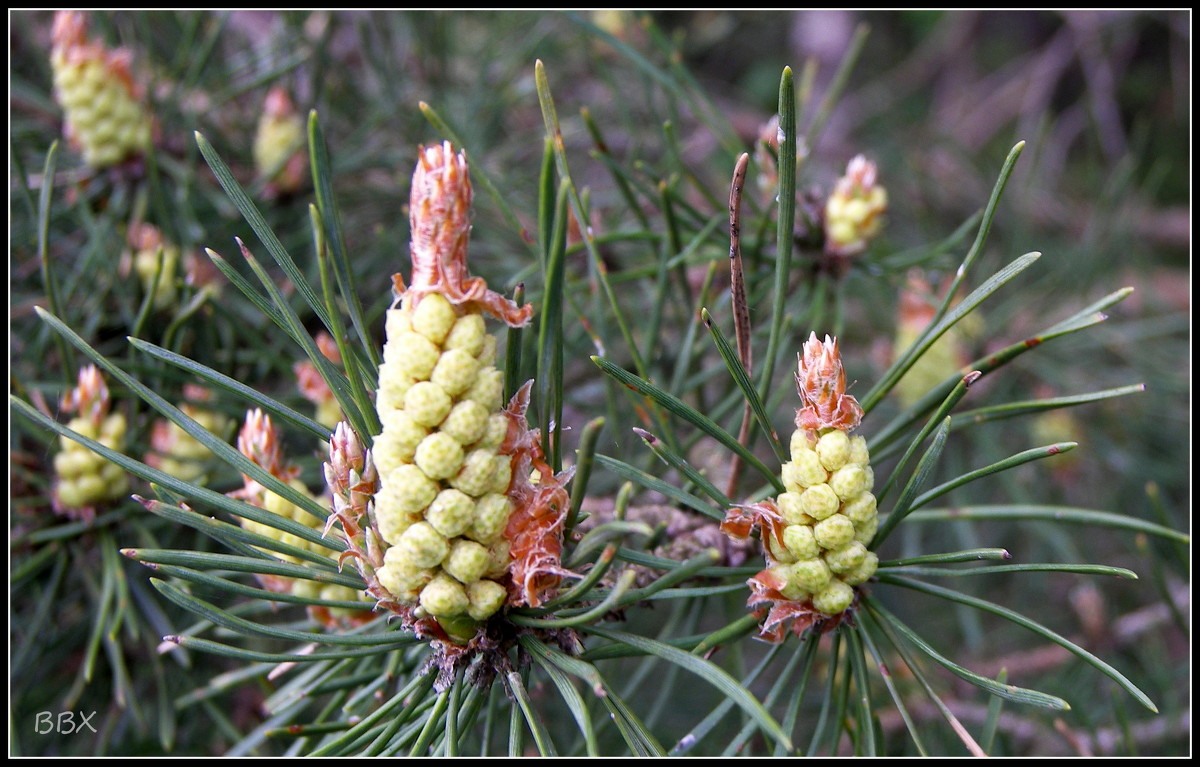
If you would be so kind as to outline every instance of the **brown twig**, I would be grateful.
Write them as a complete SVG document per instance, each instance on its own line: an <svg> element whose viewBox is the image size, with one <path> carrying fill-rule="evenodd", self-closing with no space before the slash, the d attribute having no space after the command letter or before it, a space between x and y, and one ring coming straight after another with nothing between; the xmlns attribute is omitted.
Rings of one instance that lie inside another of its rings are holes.
<svg viewBox="0 0 1200 767"><path fill-rule="evenodd" d="M746 296L743 264L740 249L740 233L741 199L749 158L749 153L742 153L735 166L729 197L731 293L736 343L739 358L748 376L752 374L752 355L750 341L750 319ZM734 455L726 492L726 496L733 497L741 473L742 463L740 456ZM739 444L745 445L748 441L752 414L749 400L744 405L743 418L738 437Z"/></svg>

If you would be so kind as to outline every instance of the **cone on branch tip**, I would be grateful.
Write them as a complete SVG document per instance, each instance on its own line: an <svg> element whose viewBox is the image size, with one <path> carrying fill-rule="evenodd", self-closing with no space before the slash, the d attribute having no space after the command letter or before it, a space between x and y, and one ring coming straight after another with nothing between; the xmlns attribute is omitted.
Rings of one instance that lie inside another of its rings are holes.
<svg viewBox="0 0 1200 767"><path fill-rule="evenodd" d="M89 522L94 519L98 505L121 499L129 490L129 477L122 469L76 441L63 436L59 440L60 450L53 458L55 475L51 497L53 510L68 517ZM65 412L77 414L67 423L68 428L121 453L126 442L127 422L123 413L110 413L111 401L109 391L99 370L92 364L81 369L78 375L78 384L63 397L60 407Z"/></svg>
<svg viewBox="0 0 1200 767"><path fill-rule="evenodd" d="M774 499L730 509L722 526L723 532L737 539L746 539L756 526L759 530L768 567L748 580L752 593L747 605L756 609L762 623L760 638L774 642L783 641L789 629L798 636L810 629L826 631L834 627L846 616L857 598L857 589L875 573L879 557L867 548L878 527L875 496L871 493L874 478L864 437L849 435L860 423L863 411L853 396L845 393L845 376L836 339L827 336L822 343L813 333L804 345L795 376L801 402L790 444L790 461L783 465L781 475L786 491Z"/></svg>
<svg viewBox="0 0 1200 767"><path fill-rule="evenodd" d="M308 159L304 118L297 110L286 88L281 85L274 85L269 91L264 101L262 114L257 125L253 149L254 161L258 175L267 181L265 192L269 198L296 193L304 183Z"/></svg>
<svg viewBox="0 0 1200 767"><path fill-rule="evenodd" d="M466 261L472 193L466 157L445 143L420 149L410 196L412 274L408 287L398 274L393 279L396 299L386 318L386 341L376 400L382 431L374 441L374 455L381 487L374 500L374 521L385 549L378 578L419 634L457 645L469 644L487 620L507 606L539 606L565 572L560 565L563 525L570 499L544 458L539 435L525 423L530 387L528 382L505 407L502 399L504 376L495 366L496 338L487 332L484 313L517 328L530 322L532 305L519 306L489 289L483 278L469 276Z"/></svg>
<svg viewBox="0 0 1200 767"><path fill-rule="evenodd" d="M863 253L870 241L876 237L881 229L888 202L886 189L878 182L876 165L861 155L857 155L848 164L846 172L837 182L833 191L826 202L825 213L825 252L835 258L848 258Z"/></svg>
<svg viewBox="0 0 1200 767"><path fill-rule="evenodd" d="M85 162L95 168L105 168L149 150L152 138L152 120L144 105L141 90L135 85L131 71L132 53L127 49L110 50L102 42L87 40L87 18L82 11L61 10L56 12L52 32L51 62L55 97L65 112L64 133L72 147L82 152Z"/></svg>

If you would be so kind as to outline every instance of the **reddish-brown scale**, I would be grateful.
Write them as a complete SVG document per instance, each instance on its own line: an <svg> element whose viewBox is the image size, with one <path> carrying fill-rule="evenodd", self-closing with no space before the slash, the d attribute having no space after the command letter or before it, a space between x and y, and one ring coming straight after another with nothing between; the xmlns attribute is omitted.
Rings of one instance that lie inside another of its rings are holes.
<svg viewBox="0 0 1200 767"><path fill-rule="evenodd" d="M532 304L520 306L489 289L483 278L468 276L466 254L470 231L469 216L473 196L465 154L454 152L448 141L439 146L421 147L410 191L410 216L412 273L410 286L406 292L415 307L427 293L439 292L453 305L476 306L515 328L528 324L533 312ZM396 279L397 289L404 281Z"/></svg>
<svg viewBox="0 0 1200 767"><path fill-rule="evenodd" d="M804 345L802 355L798 355L798 363L795 377L802 404L796 415L795 423L798 428L815 431L831 428L849 431L857 427L862 417L862 409L854 397L845 393L846 381L837 341L827 336L824 342L818 340L814 331Z"/></svg>
<svg viewBox="0 0 1200 767"><path fill-rule="evenodd" d="M532 385L530 380L516 393L505 410L509 425L505 440L500 449L500 453L513 456L512 477L507 494L514 506L504 533L509 545L510 566L509 604L519 606L539 606L549 591L556 587L562 576L571 573L560 566L563 528L570 499L563 486L569 477L567 473L555 476L553 469L545 462L538 432L529 430L525 417ZM539 479L536 486L528 479L532 471L538 471Z"/></svg>

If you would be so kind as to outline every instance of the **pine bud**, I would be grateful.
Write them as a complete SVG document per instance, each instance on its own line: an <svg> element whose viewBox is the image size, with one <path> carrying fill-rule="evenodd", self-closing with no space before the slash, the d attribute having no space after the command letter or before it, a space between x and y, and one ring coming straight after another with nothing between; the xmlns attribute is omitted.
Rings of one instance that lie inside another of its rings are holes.
<svg viewBox="0 0 1200 767"><path fill-rule="evenodd" d="M135 87L130 68L132 53L126 49L109 50L102 43L87 40L87 19L81 11L56 11L53 28L51 56L55 97L65 110L64 132L71 145L81 151L86 163L95 168L103 168L144 152L150 148L152 127L151 120L143 105L140 90Z"/></svg>
<svg viewBox="0 0 1200 767"><path fill-rule="evenodd" d="M527 323L533 307L519 307L488 289L483 279L468 276L465 262L472 192L465 157L446 144L421 149L410 196L412 276L409 288L396 276L397 299L385 318L386 336L376 402L383 431L374 441L382 488L375 498L375 518L381 537L389 543L379 580L416 620L432 615L452 642L467 642L474 634L476 623L488 619L515 595L514 604L533 604L558 575L559 514L546 514L539 506L553 499L565 514L565 493L551 473L543 491L534 490L526 478L542 458L537 435L528 431L523 416L528 389L502 409L504 374L495 367L496 339L485 331L484 312L515 326ZM496 580L515 576L526 580L511 587Z"/></svg>
<svg viewBox="0 0 1200 767"><path fill-rule="evenodd" d="M877 183L877 167L859 154L851 160L847 167L846 173L837 183L826 204L825 212L826 252L834 256L845 257L855 256L863 252L882 227L882 217L887 208L887 194L885 189Z"/></svg>
<svg viewBox="0 0 1200 767"><path fill-rule="evenodd" d="M256 169L260 177L268 181L267 196L295 193L302 186L307 165L306 139L304 122L283 86L277 85L270 89L266 97L254 140L253 151Z"/></svg>
<svg viewBox="0 0 1200 767"><path fill-rule="evenodd" d="M800 359L796 379L802 405L796 416L797 428L790 440L791 460L780 468L786 490L777 499L729 511L721 530L734 537L746 538L754 524L760 528L769 566L748 581L753 591L749 605L770 604L760 636L771 641L783 641L788 622L797 635L831 617L830 626L854 603L855 587L869 580L878 565L878 557L867 548L877 529L876 499L870 492L873 480L866 443L861 436L850 437L849 432L858 425L862 412L856 400L845 392L845 377L836 341L827 337L822 344L812 333Z"/></svg>
<svg viewBox="0 0 1200 767"><path fill-rule="evenodd" d="M971 327L977 323L977 317L972 314L952 326L929 347L897 383L894 390L902 405L906 408L915 404L929 392L970 362L966 352L966 338ZM896 356L904 353L927 328L936 316L936 298L930 285L920 271L913 269L907 274L905 287L900 291L896 327L896 335L893 346Z"/></svg>
<svg viewBox="0 0 1200 767"><path fill-rule="evenodd" d="M70 517L90 521L94 519L97 505L120 499L129 492L128 475L121 469L77 442L66 437L59 437L60 451L54 458L55 478L52 496L54 510ZM110 401L108 389L98 369L89 365L79 371L78 385L66 394L61 404L63 411L79 413L67 423L67 427L118 452L124 451L127 426L124 414L109 413Z"/></svg>
<svg viewBox="0 0 1200 767"><path fill-rule="evenodd" d="M130 224L126 237L130 250L123 255L121 273L126 274L130 265L141 283L144 293L149 295L153 289L152 306L156 309L168 308L176 299L176 278L181 252L180 247L166 242L158 228L148 223Z"/></svg>

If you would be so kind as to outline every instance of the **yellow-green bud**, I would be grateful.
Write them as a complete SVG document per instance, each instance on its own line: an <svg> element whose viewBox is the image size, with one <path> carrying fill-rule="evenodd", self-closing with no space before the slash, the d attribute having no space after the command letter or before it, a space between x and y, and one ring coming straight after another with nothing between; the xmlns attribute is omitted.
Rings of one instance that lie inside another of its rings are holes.
<svg viewBox="0 0 1200 767"><path fill-rule="evenodd" d="M86 437L93 439L97 439L100 434L100 428L89 419L82 417L77 417L70 419L67 425L71 429ZM66 437L60 437L60 444L65 450L69 446L78 446L78 443Z"/></svg>
<svg viewBox="0 0 1200 767"><path fill-rule="evenodd" d="M297 579L293 582L291 590L292 594L298 596L310 599L320 598L322 590L322 584L318 582L305 579Z"/></svg>
<svg viewBox="0 0 1200 767"><path fill-rule="evenodd" d="M867 491L847 501L841 511L857 525L863 524L868 520L876 517L876 497Z"/></svg>
<svg viewBox="0 0 1200 767"><path fill-rule="evenodd" d="M810 525L816 521L804 511L801 493L795 492L787 492L777 496L776 503L784 519L789 525L806 524Z"/></svg>
<svg viewBox="0 0 1200 767"><path fill-rule="evenodd" d="M483 436L488 424L488 412L478 403L469 400L465 400L454 405L441 425L441 432L450 436L463 445L470 445L476 442Z"/></svg>
<svg viewBox="0 0 1200 767"><path fill-rule="evenodd" d="M448 395L453 396L461 394L473 385L479 370L479 365L474 358L461 349L453 349L443 352L432 372L429 380L441 386Z"/></svg>
<svg viewBox="0 0 1200 767"><path fill-rule="evenodd" d="M127 487L124 470L116 464L104 462L99 471L100 476L107 486L114 486L119 484L123 487Z"/></svg>
<svg viewBox="0 0 1200 767"><path fill-rule="evenodd" d="M505 588L501 584L488 580L477 580L467 586L466 590L469 601L468 614L476 620L482 621L494 614L503 606L507 595Z"/></svg>
<svg viewBox="0 0 1200 767"><path fill-rule="evenodd" d="M403 514L414 514L422 510L432 502L439 492L438 484L429 479L415 464L405 464L387 473L384 477L383 486L376 498L376 515L393 510Z"/></svg>
<svg viewBox="0 0 1200 767"><path fill-rule="evenodd" d="M819 558L801 560L787 566L790 568L788 582L793 583L809 592L817 592L826 586L830 581L832 577L831 571L823 560Z"/></svg>
<svg viewBox="0 0 1200 767"><path fill-rule="evenodd" d="M396 510L394 504L390 504L384 507L384 503L377 495L376 506L376 521L379 534L386 542L393 543L399 540L404 531L420 518ZM382 506L383 512L379 513Z"/></svg>
<svg viewBox="0 0 1200 767"><path fill-rule="evenodd" d="M827 484L819 484L810 487L803 491L801 498L802 507L805 513L817 520L824 520L837 512L840 502L834 490Z"/></svg>
<svg viewBox="0 0 1200 767"><path fill-rule="evenodd" d="M799 492L808 487L825 483L828 475L817 454L813 451L802 451L795 454L791 461L783 465L781 474L786 487L789 492Z"/></svg>
<svg viewBox="0 0 1200 767"><path fill-rule="evenodd" d="M59 504L66 509L74 509L121 498L128 490L128 476L120 468L75 441L60 436L61 451L53 459L58 478L56 493ZM90 418L76 417L69 420L68 427L117 451L121 451L124 446L126 427L125 416L119 413L113 413L105 417L98 427Z"/></svg>
<svg viewBox="0 0 1200 767"><path fill-rule="evenodd" d="M112 413L105 418L101 426L101 440L108 438L119 440L123 438L127 429L127 423L123 414L119 413Z"/></svg>
<svg viewBox="0 0 1200 767"><path fill-rule="evenodd" d="M489 367L494 365L496 357L496 339L492 334L486 334L484 340L481 350L475 357L478 364L481 368Z"/></svg>
<svg viewBox="0 0 1200 767"><path fill-rule="evenodd" d="M407 331L389 340L384 349L385 362L395 365L400 375L416 381L428 381L439 359L440 351L437 345L420 333L413 331Z"/></svg>
<svg viewBox="0 0 1200 767"><path fill-rule="evenodd" d="M489 556L489 563L487 571L485 573L485 577L490 578L500 578L507 572L510 562L510 550L511 546L510 542L501 538L492 543L488 548Z"/></svg>
<svg viewBox="0 0 1200 767"><path fill-rule="evenodd" d="M857 497L867 489L867 475L861 466L854 464L847 464L831 473L828 484L840 499L844 501Z"/></svg>
<svg viewBox="0 0 1200 767"><path fill-rule="evenodd" d="M502 455L498 454L492 460L492 475L488 490L492 493L507 493L511 481L512 467L512 457L507 455Z"/></svg>
<svg viewBox="0 0 1200 767"><path fill-rule="evenodd" d="M476 513L471 527L465 534L470 538L484 544L491 544L503 533L512 509L512 503L506 495L493 493L482 496L476 504Z"/></svg>
<svg viewBox="0 0 1200 767"><path fill-rule="evenodd" d="M404 374L399 363L393 364L386 361L379 366L379 387L377 397L377 410L382 414L398 408L403 408L404 397L415 381Z"/></svg>
<svg viewBox="0 0 1200 767"><path fill-rule="evenodd" d="M784 544L797 560L805 560L815 558L820 552L812 528L805 525L797 524L786 527L783 534Z"/></svg>
<svg viewBox="0 0 1200 767"><path fill-rule="evenodd" d="M779 590L784 597L791 600L800 600L806 598L810 594L791 576L791 568L787 565L778 565L767 570L783 579L785 583Z"/></svg>
<svg viewBox="0 0 1200 767"><path fill-rule="evenodd" d="M443 563L443 570L463 584L469 584L480 579L487 570L490 563L490 557L487 549L477 542L466 540L457 540L451 547L448 555Z"/></svg>
<svg viewBox="0 0 1200 767"><path fill-rule="evenodd" d="M503 384L503 373L495 368L487 368L479 372L478 377L462 397L477 402L490 412L498 410L502 404Z"/></svg>
<svg viewBox="0 0 1200 767"><path fill-rule="evenodd" d="M85 449L65 449L54 456L54 464L56 472L62 479L73 479L81 475L98 471L104 462L100 456Z"/></svg>
<svg viewBox="0 0 1200 767"><path fill-rule="evenodd" d="M479 439L472 447L475 449L493 452L500 448L507 434L509 421L503 413L494 413L488 417L483 435Z"/></svg>
<svg viewBox="0 0 1200 767"><path fill-rule="evenodd" d="M416 423L428 427L433 427L441 423L449 412L452 404L452 400L441 387L434 383L425 381L414 384L404 395L405 409Z"/></svg>
<svg viewBox="0 0 1200 767"><path fill-rule="evenodd" d="M372 451L375 465L380 472L385 474L411 462L415 455L417 448L429 433L427 429L414 421L404 410L384 410L383 415L384 431L376 437Z"/></svg>
<svg viewBox="0 0 1200 767"><path fill-rule="evenodd" d="M403 442L411 442L415 446L429 433L427 428L415 422L410 415L401 409L386 410L380 413L381 422L385 432L395 432L401 437Z"/></svg>
<svg viewBox="0 0 1200 767"><path fill-rule="evenodd" d="M855 524L855 529L854 540L861 542L865 545L869 545L878 530L878 516L873 516L864 522Z"/></svg>
<svg viewBox="0 0 1200 767"><path fill-rule="evenodd" d="M867 551L863 561L855 568L841 575L841 580L848 585L853 586L866 582L875 572L878 566L878 556L873 552Z"/></svg>
<svg viewBox="0 0 1200 767"><path fill-rule="evenodd" d="M417 594L435 575L435 570L428 568L420 568L405 560L402 551L396 547L391 547L384 552L384 566L378 572L381 584L394 595L402 598L410 594L414 600Z"/></svg>
<svg viewBox="0 0 1200 767"><path fill-rule="evenodd" d="M822 435L818 440L815 450L823 467L829 471L835 471L845 465L850 455L850 441L846 432L839 430L832 430Z"/></svg>
<svg viewBox="0 0 1200 767"><path fill-rule="evenodd" d="M475 500L456 489L446 489L441 491L426 511L425 518L439 533L447 538L451 538L461 535L470 527L475 514Z"/></svg>
<svg viewBox="0 0 1200 767"><path fill-rule="evenodd" d="M861 435L850 438L850 454L848 462L866 466L869 462L869 453L866 440Z"/></svg>
<svg viewBox="0 0 1200 767"><path fill-rule="evenodd" d="M481 497L490 490L495 473L495 468L493 464L494 453L489 450L477 450L472 451L465 456L461 470L450 481L451 486L473 497Z"/></svg>
<svg viewBox="0 0 1200 767"><path fill-rule="evenodd" d="M839 580L833 580L822 590L814 594L812 601L815 608L822 613L829 615L835 615L847 610L854 598L854 591L850 586Z"/></svg>
<svg viewBox="0 0 1200 767"><path fill-rule="evenodd" d="M133 258L133 268L141 282L144 292L148 293L155 284L155 276L158 272L157 287L152 299L152 306L156 309L163 309L175 300L175 275L180 253L179 248L165 243L162 248L161 274L159 271L159 247L148 248L137 251Z"/></svg>
<svg viewBox="0 0 1200 767"><path fill-rule="evenodd" d="M403 561L411 568L432 568L442 563L450 549L447 539L441 536L428 522L420 521L407 528L394 545Z"/></svg>
<svg viewBox="0 0 1200 767"><path fill-rule="evenodd" d="M462 466L464 454L462 447L454 438L439 431L428 435L417 447L414 458L416 465L431 479L437 480L446 479L456 474Z"/></svg>
<svg viewBox="0 0 1200 767"><path fill-rule="evenodd" d="M435 344L442 344L455 324L457 317L453 307L444 296L438 293L429 293L424 296L412 314L412 328Z"/></svg>
<svg viewBox="0 0 1200 767"><path fill-rule="evenodd" d="M790 441L790 456L794 459L800 454L813 452L813 448L809 441L809 437L805 429L796 429L792 434Z"/></svg>
<svg viewBox="0 0 1200 767"><path fill-rule="evenodd" d="M399 338L402 334L412 330L411 313L403 304L398 308L390 309L386 312L385 325L385 332L388 339Z"/></svg>
<svg viewBox="0 0 1200 767"><path fill-rule="evenodd" d="M483 348L486 335L485 323L482 316L478 314L467 314L457 320L447 336L443 344L445 349L461 349L474 358L478 356Z"/></svg>
<svg viewBox="0 0 1200 767"><path fill-rule="evenodd" d="M865 545L857 541L853 541L843 547L829 551L825 556L826 563L834 573L844 573L852 570L861 564L867 552Z"/></svg>
<svg viewBox="0 0 1200 767"><path fill-rule="evenodd" d="M853 523L844 514L835 514L819 522L814 526L813 530L816 541L821 547L828 550L839 549L851 542L855 532Z"/></svg>
<svg viewBox="0 0 1200 767"><path fill-rule="evenodd" d="M785 543L779 543L773 534L765 534L763 537L763 543L771 559L781 564L789 564L794 562L798 559L786 545L786 529L785 531Z"/></svg>
<svg viewBox="0 0 1200 767"><path fill-rule="evenodd" d="M420 605L427 613L436 617L447 617L462 614L468 610L469 602L466 592L460 583L440 572L420 592Z"/></svg>
<svg viewBox="0 0 1200 767"><path fill-rule="evenodd" d="M85 475L74 479L61 479L56 490L60 503L67 508L78 508L93 502L96 497L104 491L104 481L93 475Z"/></svg>

